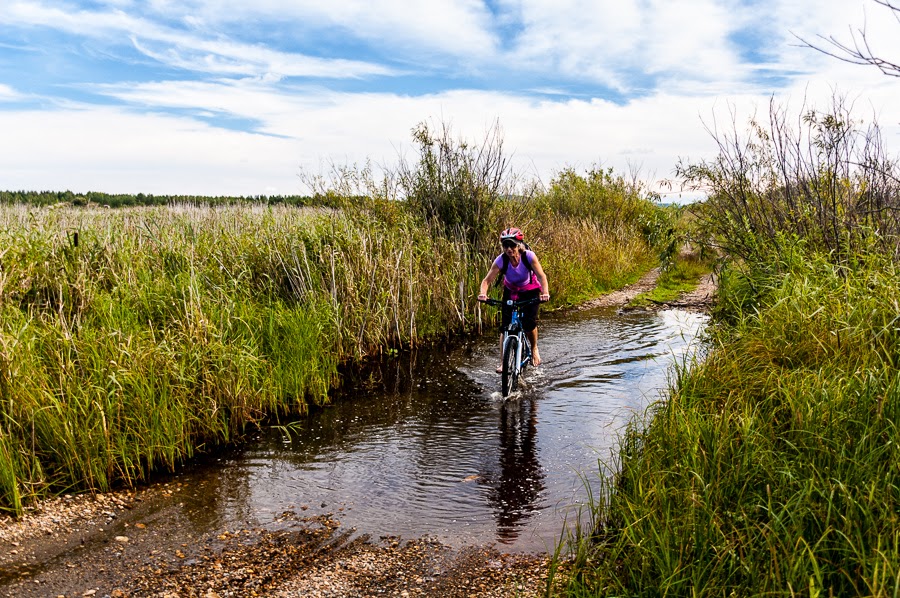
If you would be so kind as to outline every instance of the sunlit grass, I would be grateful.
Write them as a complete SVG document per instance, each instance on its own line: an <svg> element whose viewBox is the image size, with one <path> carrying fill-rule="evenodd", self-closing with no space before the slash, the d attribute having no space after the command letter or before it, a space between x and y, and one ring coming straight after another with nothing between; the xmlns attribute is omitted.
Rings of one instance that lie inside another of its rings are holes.
<svg viewBox="0 0 900 598"><path fill-rule="evenodd" d="M718 128L712 133L720 151L714 160L678 166L679 175L709 192L709 198L690 209L696 216L689 235L718 249L726 261L717 271L719 284L707 359L680 367L667 398L636 423L622 444L620 472L610 478L606 499L595 505L593 529L574 538L581 559L570 589L573 595L858 596L900 596L900 302L897 159L887 155L877 124L856 118L843 98L835 97L827 113L806 106L796 120L772 102L767 120L754 118L745 134Z"/></svg>

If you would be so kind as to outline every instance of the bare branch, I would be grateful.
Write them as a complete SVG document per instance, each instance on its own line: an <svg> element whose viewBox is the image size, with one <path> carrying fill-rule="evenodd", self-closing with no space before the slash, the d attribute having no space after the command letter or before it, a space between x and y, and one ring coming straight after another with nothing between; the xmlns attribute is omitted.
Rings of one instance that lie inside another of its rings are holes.
<svg viewBox="0 0 900 598"><path fill-rule="evenodd" d="M793 34L803 45L831 57L851 64L876 66L883 74L894 77L900 77L900 64L878 56L871 48L864 24L863 29L859 29L855 32L851 29L850 35L852 43L848 44L840 41L833 36L825 37L821 35L816 36L824 43L815 43L808 41L799 35ZM877 4L891 10L895 18L900 22L900 5L891 0L872 0Z"/></svg>

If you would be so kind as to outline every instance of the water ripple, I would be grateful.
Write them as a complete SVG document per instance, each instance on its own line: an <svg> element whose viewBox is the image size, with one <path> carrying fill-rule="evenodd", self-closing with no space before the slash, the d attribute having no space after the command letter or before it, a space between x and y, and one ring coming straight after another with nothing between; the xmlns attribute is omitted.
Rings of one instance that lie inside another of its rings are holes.
<svg viewBox="0 0 900 598"><path fill-rule="evenodd" d="M685 357L706 319L683 311L621 315L605 311L562 319L544 318L540 331L543 366L526 371L520 394L506 401L499 396L496 340L492 334L459 348L448 356L435 352L421 353L410 361L386 363L363 384L352 386L333 404L294 425L295 434L276 429L217 468L195 474L213 478L217 488L205 507L218 513L197 520L255 520L263 525L283 510L302 509L307 513L331 512L346 525L372 535L435 536L448 543L499 542L511 550L551 550L567 517L570 521L587 499L588 487L597 488L602 463L611 462L619 435L630 418L660 396L667 384L671 364Z"/></svg>

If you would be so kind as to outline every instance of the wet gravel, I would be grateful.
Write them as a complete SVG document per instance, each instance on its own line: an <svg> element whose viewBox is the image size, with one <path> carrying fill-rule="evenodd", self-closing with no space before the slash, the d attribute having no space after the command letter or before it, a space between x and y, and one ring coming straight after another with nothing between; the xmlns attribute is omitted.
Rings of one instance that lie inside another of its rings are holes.
<svg viewBox="0 0 900 598"><path fill-rule="evenodd" d="M174 513L155 509L159 497L170 498L193 490L174 483L137 490L86 496L70 496L44 501L20 519L0 518L0 579L0 596L194 597L213 598L231 596L316 597L422 596L473 597L546 596L549 561L547 555L506 554L491 546L471 546L456 550L427 537L408 540L395 537L371 538L342 527L334 514L306 517L301 510L281 513L272 528L217 530L196 536Z"/></svg>

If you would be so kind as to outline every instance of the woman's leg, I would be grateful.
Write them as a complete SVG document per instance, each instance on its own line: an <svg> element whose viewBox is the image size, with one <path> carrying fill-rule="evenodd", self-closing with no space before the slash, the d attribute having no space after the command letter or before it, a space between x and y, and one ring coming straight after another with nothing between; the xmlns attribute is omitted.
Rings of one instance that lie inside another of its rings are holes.
<svg viewBox="0 0 900 598"><path fill-rule="evenodd" d="M533 366L538 366L541 364L541 360L540 355L538 349L538 331L537 327L526 333L532 349L532 356L531 361Z"/></svg>
<svg viewBox="0 0 900 598"><path fill-rule="evenodd" d="M531 361L532 365L537 366L542 362L538 348L538 342L537 321L539 310L539 304L535 303L524 308L523 315L523 327L532 349L532 356ZM540 290L527 291L527 296L523 297L529 299L539 297Z"/></svg>

